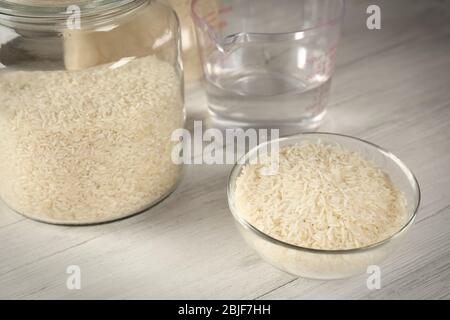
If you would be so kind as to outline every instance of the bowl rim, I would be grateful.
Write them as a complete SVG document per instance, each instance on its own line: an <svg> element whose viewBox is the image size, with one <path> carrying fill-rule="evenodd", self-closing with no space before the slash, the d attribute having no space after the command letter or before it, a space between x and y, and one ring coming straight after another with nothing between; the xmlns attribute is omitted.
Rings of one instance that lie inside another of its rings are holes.
<svg viewBox="0 0 450 320"><path fill-rule="evenodd" d="M417 178L413 173L399 158L389 151L369 141L353 136L343 134L326 132L304 132L264 142L251 149L235 163L229 175L227 185L227 199L230 210L235 220L242 226L256 235L272 243L291 249L318 254L349 254L365 252L381 246L401 236L413 223L418 213L421 201L421 190ZM401 228L389 237L375 243L361 247L346 249L338 249L334 250L326 249L319 249L300 246L277 239L261 231L239 215L238 211L232 200L232 187L249 157L255 152L262 147L271 144L276 141L279 142L284 142L305 136L314 136L312 135L325 136L335 136L342 137L372 146L380 152L384 154L398 165L404 174L414 183L414 187L417 191L417 201L414 208L413 213Z"/></svg>

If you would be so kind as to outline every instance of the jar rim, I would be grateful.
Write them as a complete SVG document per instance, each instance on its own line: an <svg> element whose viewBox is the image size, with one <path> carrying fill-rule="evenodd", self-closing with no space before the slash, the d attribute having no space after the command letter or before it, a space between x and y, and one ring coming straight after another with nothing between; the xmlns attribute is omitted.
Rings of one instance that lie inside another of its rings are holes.
<svg viewBox="0 0 450 320"><path fill-rule="evenodd" d="M16 0L0 0L0 14L5 14L13 16L34 18L45 17L57 17L61 15L67 16L67 8L70 6L77 6L82 11L89 14L110 10L134 2L140 2L137 0L94 0L90 1L84 0L74 0L58 2L53 1L25 0L18 1Z"/></svg>
<svg viewBox="0 0 450 320"><path fill-rule="evenodd" d="M57 3L53 1L45 3L43 1L29 0L0 0L0 24L7 22L16 24L40 26L45 28L50 26L65 28L68 18L73 14L73 10L78 10L84 22L96 23L97 21L104 22L109 18L126 13L135 9L145 3L154 0L93 0L89 1L83 0L77 0L65 1Z"/></svg>

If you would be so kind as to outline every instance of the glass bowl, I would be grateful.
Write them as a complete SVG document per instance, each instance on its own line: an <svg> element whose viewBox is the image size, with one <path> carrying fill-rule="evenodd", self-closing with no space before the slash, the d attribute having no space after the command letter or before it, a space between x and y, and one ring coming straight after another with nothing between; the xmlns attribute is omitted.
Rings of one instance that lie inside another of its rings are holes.
<svg viewBox="0 0 450 320"><path fill-rule="evenodd" d="M420 203L420 190L417 180L413 174L396 156L374 144L360 139L345 135L326 133L305 133L270 141L259 145L248 152L233 168L228 181L228 203L239 231L250 246L254 248L262 258L277 268L294 275L307 278L318 279L341 279L365 272L369 266L377 265L395 250L413 225ZM371 161L390 176L392 183L404 194L407 204L407 222L394 234L386 239L368 246L353 249L335 250L325 250L302 247L278 240L262 232L245 220L235 206L235 197L236 181L245 165L256 158L261 149L268 150L276 141L280 147L306 141L338 144L351 151L357 152L364 158Z"/></svg>

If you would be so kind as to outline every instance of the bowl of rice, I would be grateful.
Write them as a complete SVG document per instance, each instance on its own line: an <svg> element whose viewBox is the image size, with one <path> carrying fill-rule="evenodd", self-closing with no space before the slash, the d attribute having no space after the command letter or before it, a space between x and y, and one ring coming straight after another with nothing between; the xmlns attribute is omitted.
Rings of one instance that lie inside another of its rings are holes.
<svg viewBox="0 0 450 320"><path fill-rule="evenodd" d="M293 275L315 279L341 279L365 272L369 266L377 265L396 249L413 224L420 204L420 189L417 180L411 171L393 154L372 143L354 137L329 133L304 133L263 143L248 152L233 168L228 183L228 198L229 206L240 232L249 245L255 249L262 258L274 266Z"/></svg>

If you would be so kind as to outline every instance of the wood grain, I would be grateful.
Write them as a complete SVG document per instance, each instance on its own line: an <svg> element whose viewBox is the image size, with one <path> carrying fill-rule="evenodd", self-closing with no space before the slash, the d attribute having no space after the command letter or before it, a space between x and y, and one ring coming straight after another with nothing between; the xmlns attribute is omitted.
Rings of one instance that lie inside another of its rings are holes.
<svg viewBox="0 0 450 320"><path fill-rule="evenodd" d="M172 196L148 212L116 223L80 228L50 226L28 220L0 204L0 298L44 298L78 299L83 298L163 298L306 299L329 298L371 299L450 298L450 84L450 1L431 0L365 1L348 1L347 15L329 105L329 115L320 130L349 134L370 140L394 152L414 171L420 183L423 197L418 218L403 246L382 265L382 289L369 292L366 285L367 274L340 281L315 281L297 278L280 272L262 261L242 240L234 226L226 201L226 183L231 166L187 166L183 182ZM192 128L193 121L207 118L205 95L198 84L190 84L187 92L188 128ZM370 31L365 26L367 5L380 4L382 11L382 30ZM82 290L72 291L66 289L66 268L70 265L80 265L82 272Z"/></svg>

